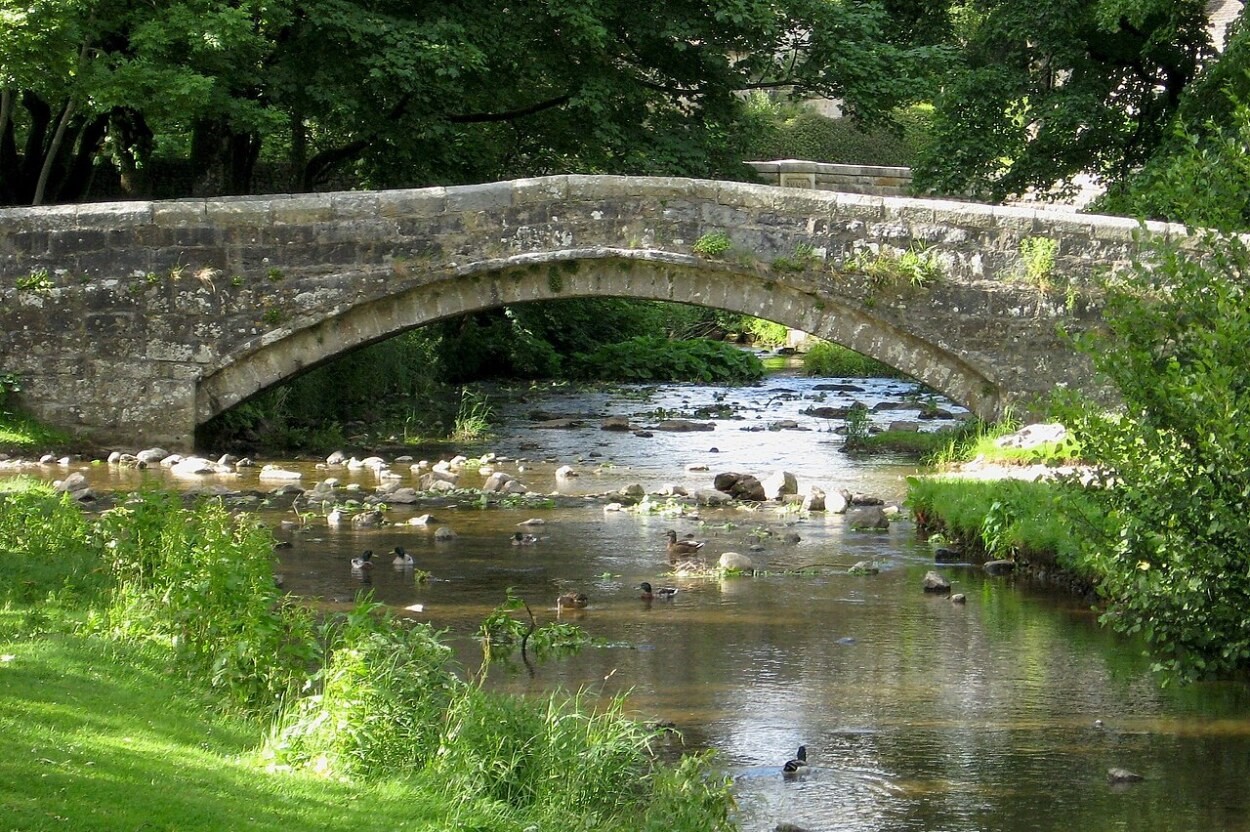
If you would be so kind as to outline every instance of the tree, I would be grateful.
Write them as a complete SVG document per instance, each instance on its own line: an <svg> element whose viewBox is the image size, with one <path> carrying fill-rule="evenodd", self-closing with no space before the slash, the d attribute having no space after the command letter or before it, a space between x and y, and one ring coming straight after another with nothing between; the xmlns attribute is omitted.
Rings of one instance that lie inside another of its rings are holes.
<svg viewBox="0 0 1250 832"><path fill-rule="evenodd" d="M1229 31L1227 43L1218 61L1210 63L1183 95L1169 135L1139 172L1119 183L1096 205L1099 210L1139 217L1187 223L1197 227L1227 231L1250 230L1250 204L1245 197L1250 190L1250 80L1250 35L1243 18Z"/></svg>
<svg viewBox="0 0 1250 832"><path fill-rule="evenodd" d="M1121 182L1148 161L1166 138L1183 93L1212 54L1203 0L1045 0L1036 4L1006 0L974 0L962 7L955 29L961 56L935 103L935 137L916 172L916 186L945 193L965 193L996 201L1034 189L1044 193L1058 184L1060 195L1069 191L1075 176L1086 173L1104 182Z"/></svg>
<svg viewBox="0 0 1250 832"><path fill-rule="evenodd" d="M1102 503L1115 537L1093 541L1087 551L1110 607L1103 618L1123 632L1143 635L1159 655L1156 668L1175 680L1226 675L1250 668L1250 426L1244 417L1250 406L1250 277L1250 251L1240 238L1207 236L1200 252L1183 253L1174 246L1160 247L1155 263L1135 269L1131 280L1110 288L1106 317L1109 331L1087 343L1097 367L1115 383L1124 401L1123 413L1109 417L1085 408L1067 417L1085 454L1098 461L1093 488L1085 492Z"/></svg>
<svg viewBox="0 0 1250 832"><path fill-rule="evenodd" d="M80 199L90 177L70 178L74 164L90 166L102 151L137 193L154 159L175 157L191 168L198 193L244 192L252 186L257 163L283 164L292 190L308 190L335 179L372 186L451 184L566 171L740 175L742 90L781 88L842 98L852 112L871 119L915 98L943 54L940 47L912 44L879 3L858 0L746 0L673 3L656 0L486 0L475 4L369 0L240 0L226 5L205 0L70 2L0 0L7 39L0 50L0 83L6 103L0 117L0 196L8 203L33 201L32 171L48 166L46 199Z"/></svg>

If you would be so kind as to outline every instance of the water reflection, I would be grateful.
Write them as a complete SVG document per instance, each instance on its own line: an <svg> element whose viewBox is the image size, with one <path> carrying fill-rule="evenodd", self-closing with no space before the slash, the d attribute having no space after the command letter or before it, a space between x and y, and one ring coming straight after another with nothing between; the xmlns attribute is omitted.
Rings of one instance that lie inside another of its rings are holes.
<svg viewBox="0 0 1250 832"><path fill-rule="evenodd" d="M964 607L919 591L933 555L905 520L882 532L853 532L840 515L705 508L685 517L607 512L599 499L557 508L493 507L468 500L441 508L394 506L381 529L331 525L320 510L298 515L280 502L253 504L291 545L278 552L287 589L329 607L347 607L362 588L393 608L448 629L464 665L475 668L481 653L471 634L509 590L528 601L540 625L555 620L558 594L585 591L590 603L575 621L605 645L536 665L532 676L518 663L492 667L489 685L527 695L584 688L607 695L625 693L639 718L676 722L686 748L714 748L736 781L743 828L764 831L783 821L813 830L1232 830L1249 828L1250 700L1245 685L1209 685L1160 692L1137 646L1098 629L1082 604L958 565L938 567L969 600ZM911 465L847 459L825 421L801 414L822 392L830 405L838 394L815 390L816 380L787 379L744 390L679 386L624 393L531 393L506 405L512 421L489 449L507 458L495 466L541 490L579 497L638 483L653 491L668 482L690 490L707 489L716 471L794 471L801 482L900 499ZM669 528L704 539L709 560L728 550L749 553L764 575L720 580L666 577ZM739 406L710 432L635 435L598 429L599 418L623 414L639 427L729 400ZM87 472L96 488L125 487L163 474L93 468ZM537 429L525 417L533 410L582 418L585 428ZM783 779L779 767L803 743L812 764L799 779ZM1107 768L1129 767L1147 778L1126 791L1107 786ZM373 470L334 471L333 475L367 493L381 482ZM879 382L854 395L875 403L904 393L900 382ZM638 596L642 580L681 589L673 600L646 602ZM308 486L328 475L309 460L286 460ZM851 576L846 570L860 559L878 563L877 576ZM239 490L259 487L253 472L219 482ZM396 546L413 556L414 570L391 567ZM351 558L373 550L376 567L352 571ZM880 410L873 420L905 419L906 411ZM517 531L539 538L533 545L512 545ZM405 524L426 511L436 516L427 526ZM806 430L768 430L787 418ZM579 476L556 479L563 465L573 466ZM439 527L455 530L451 540L435 539ZM391 464L408 483L407 465Z"/></svg>

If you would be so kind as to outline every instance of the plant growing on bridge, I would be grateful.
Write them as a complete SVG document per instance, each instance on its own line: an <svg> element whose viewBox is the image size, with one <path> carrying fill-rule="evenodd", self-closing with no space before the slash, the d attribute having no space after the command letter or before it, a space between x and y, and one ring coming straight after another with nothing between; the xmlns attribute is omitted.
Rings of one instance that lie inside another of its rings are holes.
<svg viewBox="0 0 1250 832"><path fill-rule="evenodd" d="M1022 239L1019 244L1020 262L1024 279L1030 284L1044 290L1048 288L1054 272L1059 244L1057 240L1045 237L1032 236Z"/></svg>
<svg viewBox="0 0 1250 832"><path fill-rule="evenodd" d="M55 286L47 269L41 268L16 278L16 289L38 293L46 293Z"/></svg>
<svg viewBox="0 0 1250 832"><path fill-rule="evenodd" d="M709 259L719 258L731 249L732 242L727 234L721 230L704 234L692 245L692 250L696 255Z"/></svg>
<svg viewBox="0 0 1250 832"><path fill-rule="evenodd" d="M940 262L931 251L914 245L905 250L897 250L883 246L876 252L866 249L860 250L846 264L850 270L861 272L866 275L874 286L904 283L916 288L924 288L939 281L944 276Z"/></svg>
<svg viewBox="0 0 1250 832"><path fill-rule="evenodd" d="M819 264L823 258L822 253L808 243L798 243L791 255L777 257L770 263L770 267L776 272L800 272Z"/></svg>

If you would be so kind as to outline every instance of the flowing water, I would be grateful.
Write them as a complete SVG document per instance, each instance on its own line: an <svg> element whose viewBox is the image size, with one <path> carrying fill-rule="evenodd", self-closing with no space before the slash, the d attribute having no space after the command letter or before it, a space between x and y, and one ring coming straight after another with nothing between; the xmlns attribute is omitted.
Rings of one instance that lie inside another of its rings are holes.
<svg viewBox="0 0 1250 832"><path fill-rule="evenodd" d="M560 616L583 627L599 645L527 666L516 660L493 665L488 683L503 690L540 696L556 688L628 695L628 709L642 719L673 722L681 733L672 751L711 749L734 780L741 826L747 830L770 830L783 821L811 830L1169 830L1250 830L1250 688L1229 682L1160 691L1139 648L1102 630L1084 602L965 566L933 566L932 550L904 516L886 532L852 532L841 515L719 508L678 515L606 511L600 494L632 483L709 490L715 472L794 472L804 493L811 484L901 500L912 464L846 456L832 422L800 413L808 406L907 401L911 385L894 381L855 382L861 391L818 390L832 381L776 376L754 389L677 386L598 393L536 389L503 404L507 421L489 448L506 460L495 465L541 491L564 495L552 507L449 505L392 508L379 530L328 525L323 513L253 504L291 545L279 551L286 589L329 607L346 608L364 584L396 611L447 628L465 666L476 667L482 654L471 634L510 589L527 601L540 625L557 619L556 595L582 590L591 604ZM664 531L702 538L712 559L728 549L749 554L764 575L719 579L669 577ZM670 416L705 417L715 430L642 436L598 429L607 415L626 415L640 428ZM282 467L302 472L305 487L330 475L370 491L379 481L371 470L319 470L309 461L285 460ZM85 471L96 489L125 488L165 474L89 467ZM921 577L936 567L968 598L964 606L921 592ZM432 580L421 584L380 553L403 545ZM673 600L642 601L637 585L644 580L679 589ZM348 560L367 547L378 553L380 565L365 576L352 572ZM797 778L783 778L780 765L805 744L810 764ZM533 414L581 418L583 428L536 429ZM1127 787L1107 784L1111 767L1131 769L1146 779ZM915 417L918 403L874 413L874 423ZM218 483L236 489L264 488L254 470ZM855 577L846 570L860 560L875 560L881 573ZM513 546L508 538L521 529L539 536L535 545ZM406 462L390 465L405 485L413 479ZM427 511L436 517L428 527L403 522ZM571 465L579 476L556 480L561 465ZM438 527L454 529L453 540L436 541ZM774 429L791 419L803 430Z"/></svg>

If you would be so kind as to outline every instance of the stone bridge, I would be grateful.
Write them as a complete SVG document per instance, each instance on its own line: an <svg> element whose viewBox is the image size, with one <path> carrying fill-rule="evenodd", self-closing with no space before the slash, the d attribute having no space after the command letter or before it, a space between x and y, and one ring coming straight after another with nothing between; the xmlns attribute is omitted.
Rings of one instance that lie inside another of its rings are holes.
<svg viewBox="0 0 1250 832"><path fill-rule="evenodd" d="M21 377L20 404L35 416L99 448L151 444L190 449L198 425L256 393L347 351L443 318L508 304L593 295L677 301L756 315L840 343L903 371L988 418L1006 404L1089 383L1088 365L1059 334L1097 324L1099 309L1085 287L1099 272L1123 268L1135 256L1138 225L1124 219L975 204L811 191L721 181L567 175L453 188L75 205L0 210L0 371ZM1043 238L1054 253L1054 269L1020 252L1028 238Z"/></svg>

